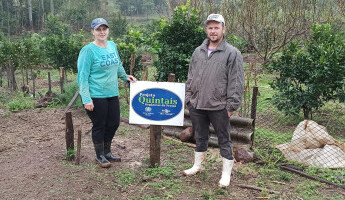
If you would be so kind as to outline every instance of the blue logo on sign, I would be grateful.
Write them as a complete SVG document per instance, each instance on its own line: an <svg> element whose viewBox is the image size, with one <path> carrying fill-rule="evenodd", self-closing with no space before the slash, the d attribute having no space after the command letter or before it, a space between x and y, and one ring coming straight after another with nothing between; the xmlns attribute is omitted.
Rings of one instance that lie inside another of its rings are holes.
<svg viewBox="0 0 345 200"><path fill-rule="evenodd" d="M134 111L139 115L147 119L160 121L163 120L167 120L172 118L179 114L183 107L181 99L174 93L168 90L155 88L156 89L150 89L144 90L135 95L132 101L132 106Z"/></svg>

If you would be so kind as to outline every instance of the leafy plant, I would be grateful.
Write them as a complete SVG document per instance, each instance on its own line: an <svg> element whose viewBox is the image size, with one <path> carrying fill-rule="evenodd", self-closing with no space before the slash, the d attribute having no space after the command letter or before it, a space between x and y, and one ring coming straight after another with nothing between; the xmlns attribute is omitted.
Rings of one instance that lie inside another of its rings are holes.
<svg viewBox="0 0 345 200"><path fill-rule="evenodd" d="M345 79L345 47L344 32L337 31L329 24L315 24L312 29L313 33L310 40L302 44L293 41L288 47L284 49L280 57L272 61L268 68L270 71L280 74L271 84L271 87L277 91L273 97L273 101L279 110L284 110L286 114L297 114L302 110L306 119L312 116L312 110L316 110L323 106L328 100L340 100L342 103L345 99L344 81Z"/></svg>
<svg viewBox="0 0 345 200"><path fill-rule="evenodd" d="M126 188L127 186L135 181L136 176L134 172L129 170L122 170L124 171L119 171L114 174L114 175L118 182Z"/></svg>
<svg viewBox="0 0 345 200"><path fill-rule="evenodd" d="M204 31L201 26L202 22L199 16L199 11L191 7L189 2L185 5L179 6L174 11L173 18L169 21L165 19L161 19L159 26L159 31L150 36L155 39L152 43L153 48L158 55L158 60L155 61L154 65L157 69L157 79L167 81L169 73L175 73L176 79L182 81L187 79L188 68L191 56L196 47L202 43L206 36Z"/></svg>
<svg viewBox="0 0 345 200"><path fill-rule="evenodd" d="M7 104L9 110L12 111L16 111L28 109L33 109L35 104L36 104L35 100L33 98L25 96L24 95L23 93L18 93L16 97L11 101Z"/></svg>

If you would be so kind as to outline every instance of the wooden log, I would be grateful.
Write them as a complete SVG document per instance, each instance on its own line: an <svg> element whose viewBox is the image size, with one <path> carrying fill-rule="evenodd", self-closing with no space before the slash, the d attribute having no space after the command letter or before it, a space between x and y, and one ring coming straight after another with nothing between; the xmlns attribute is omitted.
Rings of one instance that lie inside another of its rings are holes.
<svg viewBox="0 0 345 200"><path fill-rule="evenodd" d="M153 125L151 125L150 128L150 165L151 167L155 167L157 164L159 167L160 163L160 158L161 140L161 126Z"/></svg>
<svg viewBox="0 0 345 200"><path fill-rule="evenodd" d="M253 132L251 128L247 127L248 128L236 128L234 125L230 130L230 135L232 139L236 139L241 140L248 143L250 142L251 144L252 140ZM190 119L185 118L183 126L184 128L191 127L192 127L192 123ZM209 130L211 134L215 134L215 131L212 125L211 127L210 125Z"/></svg>
<svg viewBox="0 0 345 200"><path fill-rule="evenodd" d="M259 191L263 191L264 190L268 192L268 193L275 194L279 194L281 193L273 190L271 190L264 188L254 186L241 184L236 184L236 186L243 188L255 190Z"/></svg>
<svg viewBox="0 0 345 200"><path fill-rule="evenodd" d="M312 176L300 171L287 166L280 166L281 169L296 173L302 176L310 179L313 180L325 183L331 185L344 189L345 189L345 186L343 185L339 185L335 183L329 181L316 177Z"/></svg>
<svg viewBox="0 0 345 200"><path fill-rule="evenodd" d="M174 139L170 137L162 135L164 136L161 136L165 139L173 141L179 143L181 143L187 146L194 148L196 148L196 145L194 144L189 143L185 142L182 142L178 140Z"/></svg>
<svg viewBox="0 0 345 200"><path fill-rule="evenodd" d="M254 119L249 118L245 118L236 116L231 116L229 122L230 120L230 124L234 126L245 127L253 127ZM189 118L190 117L189 110L187 109L185 109L184 112L185 117Z"/></svg>
<svg viewBox="0 0 345 200"><path fill-rule="evenodd" d="M78 130L77 146L76 158L75 163L77 165L81 164L80 163L80 159L81 145L81 130Z"/></svg>
<svg viewBox="0 0 345 200"><path fill-rule="evenodd" d="M73 151L74 149L74 131L72 117L71 111L66 113L65 122L66 127L65 131L66 147L67 152L69 151Z"/></svg>

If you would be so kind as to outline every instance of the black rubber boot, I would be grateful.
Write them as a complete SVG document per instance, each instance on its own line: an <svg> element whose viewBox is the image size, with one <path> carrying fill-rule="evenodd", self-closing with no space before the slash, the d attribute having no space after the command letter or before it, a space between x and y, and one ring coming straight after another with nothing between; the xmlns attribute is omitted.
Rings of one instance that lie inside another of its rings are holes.
<svg viewBox="0 0 345 200"><path fill-rule="evenodd" d="M95 160L98 165L103 168L107 168L111 166L111 163L105 158L104 151L104 144L102 143L100 144L94 144L94 146L96 153L96 158Z"/></svg>
<svg viewBox="0 0 345 200"><path fill-rule="evenodd" d="M113 155L111 152L111 142L105 142L104 144L104 148L105 158L109 160L110 161L117 162L121 162L121 157L119 156Z"/></svg>

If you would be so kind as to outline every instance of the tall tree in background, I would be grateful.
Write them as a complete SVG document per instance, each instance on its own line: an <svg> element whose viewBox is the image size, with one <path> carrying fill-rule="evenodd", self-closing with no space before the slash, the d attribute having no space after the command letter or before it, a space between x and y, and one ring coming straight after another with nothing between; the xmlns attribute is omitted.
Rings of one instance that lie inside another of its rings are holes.
<svg viewBox="0 0 345 200"><path fill-rule="evenodd" d="M52 0L50 0L50 11L51 15L54 15L54 1Z"/></svg>
<svg viewBox="0 0 345 200"><path fill-rule="evenodd" d="M26 1L28 2L28 8L29 16L30 30L33 31L33 25L32 10L32 5L31 0Z"/></svg>

